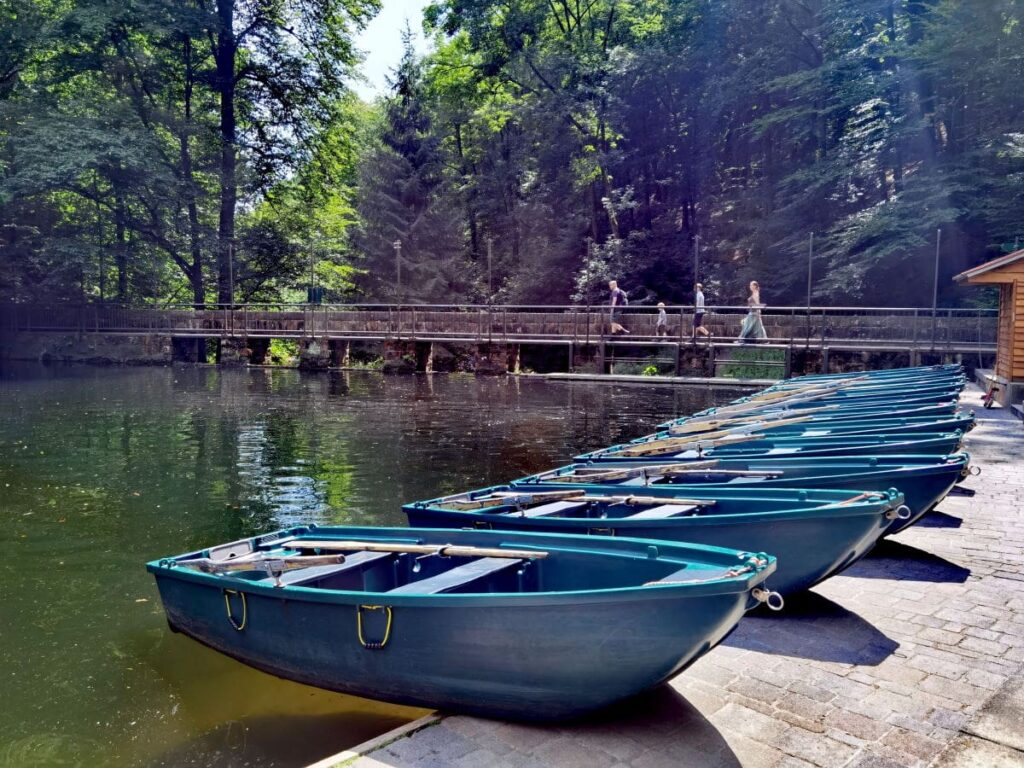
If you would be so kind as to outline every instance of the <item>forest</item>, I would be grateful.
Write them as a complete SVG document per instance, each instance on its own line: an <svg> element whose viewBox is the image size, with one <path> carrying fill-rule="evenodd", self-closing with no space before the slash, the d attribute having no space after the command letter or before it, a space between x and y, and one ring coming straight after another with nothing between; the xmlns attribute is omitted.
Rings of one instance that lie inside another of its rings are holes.
<svg viewBox="0 0 1024 768"><path fill-rule="evenodd" d="M1024 234L1024 0L436 0L419 20L432 48L418 57L406 31L394 30L394 46L404 50L387 93L367 104L351 89L361 64L355 36L379 10L379 0L0 0L0 302L105 302L155 306L307 301L311 285L329 302L504 303L559 304L606 301L608 278L617 278L633 302L689 303L695 278L706 284L709 304L740 303L748 279L760 280L763 300L778 306L806 302L810 262L812 302L825 305L930 306L938 256L940 305L971 305L988 297L951 284L951 275L1015 247Z"/></svg>

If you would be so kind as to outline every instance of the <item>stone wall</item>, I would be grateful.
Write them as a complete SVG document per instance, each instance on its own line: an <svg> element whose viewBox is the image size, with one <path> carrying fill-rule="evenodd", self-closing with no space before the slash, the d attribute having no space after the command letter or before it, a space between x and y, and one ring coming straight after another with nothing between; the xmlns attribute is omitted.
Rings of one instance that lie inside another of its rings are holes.
<svg viewBox="0 0 1024 768"><path fill-rule="evenodd" d="M0 359L68 362L119 365L158 365L169 364L172 360L172 342L170 336L142 334L81 334L73 333L13 332L0 335Z"/></svg>

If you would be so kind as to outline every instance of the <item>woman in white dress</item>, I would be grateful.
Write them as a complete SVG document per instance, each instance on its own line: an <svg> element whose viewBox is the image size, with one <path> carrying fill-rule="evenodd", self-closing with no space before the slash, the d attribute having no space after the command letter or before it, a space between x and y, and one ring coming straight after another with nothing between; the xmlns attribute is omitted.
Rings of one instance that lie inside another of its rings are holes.
<svg viewBox="0 0 1024 768"><path fill-rule="evenodd" d="M755 280L749 283L750 293L747 301L748 307L748 313L742 324L738 340L742 341L749 340L762 340L768 338L761 317L761 310L764 306L760 301L759 285Z"/></svg>

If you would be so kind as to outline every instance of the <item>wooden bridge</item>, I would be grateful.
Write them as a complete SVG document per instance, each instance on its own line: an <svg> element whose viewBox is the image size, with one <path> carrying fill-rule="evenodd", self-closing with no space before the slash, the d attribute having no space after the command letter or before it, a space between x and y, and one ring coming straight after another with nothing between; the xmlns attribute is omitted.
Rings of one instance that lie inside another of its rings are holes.
<svg viewBox="0 0 1024 768"><path fill-rule="evenodd" d="M288 339L329 344L363 341L398 345L443 343L497 346L550 345L568 346L571 362L575 350L596 350L603 368L606 357L629 358L631 348L674 347L677 364L683 350L692 347L693 306L668 307L668 336L656 336L656 308L644 306L627 307L621 320L630 335L608 335L608 307L572 306L254 304L197 309L187 306L123 306L110 304L54 305L0 304L0 328L9 333L36 333L93 334L168 337L180 343L190 339L210 338L239 343L244 347L263 347L261 340ZM830 351L907 353L913 363L923 354L959 355L995 353L998 318L996 310L851 307L768 307L761 313L768 336L765 346L818 351L827 356ZM747 310L743 307L708 307L703 324L712 334L708 343L723 350L732 346Z"/></svg>

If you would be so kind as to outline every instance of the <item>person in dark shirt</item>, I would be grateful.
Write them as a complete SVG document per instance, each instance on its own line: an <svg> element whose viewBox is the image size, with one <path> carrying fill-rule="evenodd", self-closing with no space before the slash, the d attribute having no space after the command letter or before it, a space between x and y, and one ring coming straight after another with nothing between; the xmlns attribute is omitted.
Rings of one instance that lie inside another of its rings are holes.
<svg viewBox="0 0 1024 768"><path fill-rule="evenodd" d="M615 334L622 333L629 334L629 331L621 324L622 308L628 305L628 299L625 291L619 288L615 280L609 281L610 297L610 333Z"/></svg>

